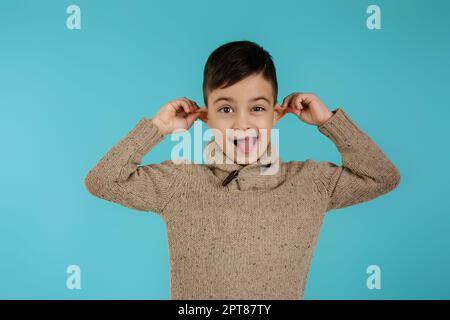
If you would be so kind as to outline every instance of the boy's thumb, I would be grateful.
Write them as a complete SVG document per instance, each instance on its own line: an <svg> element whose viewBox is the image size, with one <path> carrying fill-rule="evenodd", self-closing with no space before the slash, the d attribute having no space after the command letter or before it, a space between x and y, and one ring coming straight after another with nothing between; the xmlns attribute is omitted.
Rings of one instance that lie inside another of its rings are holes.
<svg viewBox="0 0 450 320"><path fill-rule="evenodd" d="M186 118L187 118L188 123L192 123L196 120L199 115L198 113L191 113L189 114L188 114Z"/></svg>

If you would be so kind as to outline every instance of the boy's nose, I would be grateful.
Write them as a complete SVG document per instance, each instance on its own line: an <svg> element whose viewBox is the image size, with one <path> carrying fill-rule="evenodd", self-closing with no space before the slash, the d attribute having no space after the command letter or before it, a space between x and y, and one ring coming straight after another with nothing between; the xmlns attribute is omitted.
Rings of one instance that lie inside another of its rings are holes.
<svg viewBox="0 0 450 320"><path fill-rule="evenodd" d="M246 130L252 127L247 116L241 114L236 117L236 120L234 126L235 129L240 129L245 131Z"/></svg>

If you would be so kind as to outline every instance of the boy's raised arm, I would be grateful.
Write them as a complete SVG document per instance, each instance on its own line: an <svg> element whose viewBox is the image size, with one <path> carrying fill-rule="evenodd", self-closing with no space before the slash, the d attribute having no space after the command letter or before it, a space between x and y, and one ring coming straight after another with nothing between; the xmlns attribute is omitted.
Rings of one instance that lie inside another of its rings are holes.
<svg viewBox="0 0 450 320"><path fill-rule="evenodd" d="M97 197L141 211L149 211L161 213L175 191L174 187L179 171L176 164L169 160L156 164L140 166L142 157L154 146L163 139L164 135L153 122L150 118L142 117L135 127L106 153L103 157L89 172L85 178L85 185L88 191Z"/></svg>
<svg viewBox="0 0 450 320"><path fill-rule="evenodd" d="M177 191L177 181L181 171L179 166L170 160L166 160L161 163L141 166L141 159L150 149L163 139L166 134L170 134L179 129L188 130L197 118L204 119L203 114L207 112L206 108L199 108L195 101L183 97L170 101L162 106L157 114L150 119L143 117L133 129L113 147L107 153L90 171L85 178L85 185L89 192L100 198L142 211L151 211L162 214L166 205Z"/></svg>
<svg viewBox="0 0 450 320"><path fill-rule="evenodd" d="M331 162L322 161L317 164L318 174L318 179L328 194L329 202L326 211L334 209L348 206L367 201L393 190L400 182L400 173L394 165L386 156L369 136L357 127L347 115L342 108L337 108L328 120L317 127L319 131L332 140L341 154L342 160L342 165L338 166Z"/></svg>

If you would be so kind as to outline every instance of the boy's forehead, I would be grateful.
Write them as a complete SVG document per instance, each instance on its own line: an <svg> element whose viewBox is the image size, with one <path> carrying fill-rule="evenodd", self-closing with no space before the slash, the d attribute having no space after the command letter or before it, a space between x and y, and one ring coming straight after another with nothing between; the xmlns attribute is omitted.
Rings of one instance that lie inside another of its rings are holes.
<svg viewBox="0 0 450 320"><path fill-rule="evenodd" d="M272 100L273 89L270 82L266 80L260 76L250 76L239 81L231 86L224 88L218 88L214 90L210 93L211 102L215 103L221 100L232 102L240 102L238 101L246 102L262 98L266 99L270 103Z"/></svg>

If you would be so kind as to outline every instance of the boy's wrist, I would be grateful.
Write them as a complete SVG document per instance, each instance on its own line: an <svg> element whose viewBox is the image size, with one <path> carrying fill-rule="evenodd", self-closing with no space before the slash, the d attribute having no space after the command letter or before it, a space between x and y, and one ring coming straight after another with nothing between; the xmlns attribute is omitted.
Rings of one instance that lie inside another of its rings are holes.
<svg viewBox="0 0 450 320"><path fill-rule="evenodd" d="M324 120L323 120L317 124L318 127L323 125L324 124L334 115L336 110L330 111L331 110L326 110L328 111L324 118Z"/></svg>
<svg viewBox="0 0 450 320"><path fill-rule="evenodd" d="M333 110L333 116L329 118L326 122L319 126L318 125L318 130L326 136L330 138L336 145L339 148L343 146L349 146L353 144L358 138L362 132L341 107Z"/></svg>
<svg viewBox="0 0 450 320"><path fill-rule="evenodd" d="M153 117L149 119L158 129L164 136L167 135L167 129L166 131L165 127L158 118L154 117Z"/></svg>

